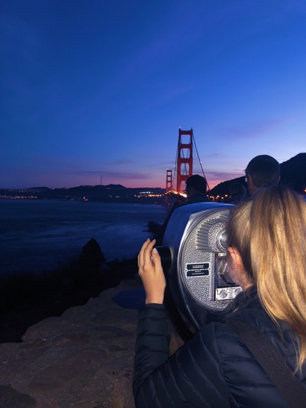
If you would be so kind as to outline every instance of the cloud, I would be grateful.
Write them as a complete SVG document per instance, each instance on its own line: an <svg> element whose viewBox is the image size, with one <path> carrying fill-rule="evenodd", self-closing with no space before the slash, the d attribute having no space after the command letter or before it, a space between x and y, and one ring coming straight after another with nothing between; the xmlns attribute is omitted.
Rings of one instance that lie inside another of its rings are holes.
<svg viewBox="0 0 306 408"><path fill-rule="evenodd" d="M119 160L115 160L107 163L108 165L113 166L118 166L127 164L131 164L135 162L134 161L130 159L121 159Z"/></svg>
<svg viewBox="0 0 306 408"><path fill-rule="evenodd" d="M155 30L151 30L151 34L147 41L138 41L134 48L135 52L130 54L125 64L121 64L120 68L110 86L113 94L115 90L120 90L128 84L135 83L139 84L139 79L145 75L150 83L154 73L158 72L176 57L180 57L184 52L188 52L191 46L195 44L203 36L203 32L208 30L203 24L203 19L200 14L203 14L203 8L201 4L191 7L183 1L174 6L160 16L158 26ZM161 102L171 100L175 97L183 94L196 87L194 82L189 84L174 84L166 89L162 83L159 90L164 94Z"/></svg>
<svg viewBox="0 0 306 408"><path fill-rule="evenodd" d="M283 126L287 124L291 120L260 120L252 122L246 123L240 125L235 125L222 128L218 129L216 133L220 136L224 138L230 138L233 140L248 139L252 139L264 136L269 132Z"/></svg>
<svg viewBox="0 0 306 408"><path fill-rule="evenodd" d="M160 93L154 106L159 106L171 101L179 96L181 96L186 93L193 90L195 88L195 84L194 84L177 83L170 86L164 86Z"/></svg>
<svg viewBox="0 0 306 408"><path fill-rule="evenodd" d="M101 176L103 177L113 179L111 178L129 180L131 179L138 180L143 180L150 179L150 175L142 173L134 172L125 172L105 171L96 171L86 170L78 173L79 175L94 176Z"/></svg>
<svg viewBox="0 0 306 408"><path fill-rule="evenodd" d="M244 176L244 174L240 172L226 172L210 171L206 171L205 173L207 178L210 180L220 180L225 181L223 180L228 180Z"/></svg>
<svg viewBox="0 0 306 408"><path fill-rule="evenodd" d="M171 59L175 53L180 52L201 37L203 27L199 14L195 9L195 7L186 6L185 2L182 1L177 7L171 8L171 12L164 15L161 20L164 24L160 23L158 28L154 32L154 37L149 41L139 50L138 55L133 56L126 67L126 75L136 71L140 72L144 69L153 71L160 66L161 61L164 63ZM199 24L195 24L195 20L199 19ZM199 7L198 12L201 12L201 7ZM181 24L183 20L185 24ZM177 41L179 37L181 41Z"/></svg>
<svg viewBox="0 0 306 408"><path fill-rule="evenodd" d="M208 158L215 159L222 158L223 156L222 154L218 153L211 153L213 154L204 155L204 157L210 159Z"/></svg>

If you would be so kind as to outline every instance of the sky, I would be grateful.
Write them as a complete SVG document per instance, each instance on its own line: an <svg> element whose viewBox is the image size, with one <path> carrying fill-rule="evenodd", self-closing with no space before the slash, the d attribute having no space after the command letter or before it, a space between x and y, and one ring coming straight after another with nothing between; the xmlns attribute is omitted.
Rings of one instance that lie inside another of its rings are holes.
<svg viewBox="0 0 306 408"><path fill-rule="evenodd" d="M249 161L258 154L270 154L281 163L306 150L306 0L20 0L0 0L1 47L0 52L0 188L24 188L43 186L54 188L93 185L121 184L127 187L166 187L166 170L175 170L179 128L186 131L192 128L197 149L194 149L194 173L201 173L200 159L210 188L223 181L242 176Z"/></svg>

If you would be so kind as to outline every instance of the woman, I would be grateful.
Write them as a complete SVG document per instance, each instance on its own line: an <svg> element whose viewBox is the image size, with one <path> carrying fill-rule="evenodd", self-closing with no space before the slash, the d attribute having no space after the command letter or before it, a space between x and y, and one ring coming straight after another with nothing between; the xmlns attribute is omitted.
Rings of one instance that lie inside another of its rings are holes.
<svg viewBox="0 0 306 408"><path fill-rule="evenodd" d="M161 260L154 246L154 241L146 240L138 256L139 273L146 291L146 307L140 311L134 368L134 380L133 387L136 406L140 408L187 407L260 407L279 408L288 406L268 376L241 340L224 321L209 323L171 357L168 356L167 319L163 303L164 292L166 283L161 264ZM227 310L226 318L231 320L246 321L263 333L280 353L297 378L306 388L306 205L293 191L280 186L272 186L259 192L254 199L243 203L234 209L227 226L228 244L228 271L233 281L240 285L243 290Z"/></svg>

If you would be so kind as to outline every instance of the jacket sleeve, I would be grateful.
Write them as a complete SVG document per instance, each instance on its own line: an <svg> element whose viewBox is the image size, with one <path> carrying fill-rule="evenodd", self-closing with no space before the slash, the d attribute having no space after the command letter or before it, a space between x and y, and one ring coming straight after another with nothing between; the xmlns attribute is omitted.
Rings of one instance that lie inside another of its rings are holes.
<svg viewBox="0 0 306 408"><path fill-rule="evenodd" d="M213 342L213 339L204 339L202 331L195 335L192 339L169 358L168 351L167 318L163 305L148 305L145 309L140 311L134 363L134 370L133 389L136 407L141 408L164 408L219 407L226 408L230 406L227 386L224 379L217 349L214 345L210 343L210 351L205 345L206 341Z"/></svg>

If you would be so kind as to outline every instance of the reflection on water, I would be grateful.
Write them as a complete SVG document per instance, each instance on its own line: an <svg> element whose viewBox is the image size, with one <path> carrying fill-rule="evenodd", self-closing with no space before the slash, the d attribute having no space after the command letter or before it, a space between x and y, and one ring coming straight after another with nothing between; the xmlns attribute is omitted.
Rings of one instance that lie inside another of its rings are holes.
<svg viewBox="0 0 306 408"><path fill-rule="evenodd" d="M95 238L99 244L106 260L130 258L136 256L143 242L150 234L146 232L148 221L152 220L159 223L163 222L167 214L167 208L160 206L150 205L79 202L74 201L20 200L0 200L0 272L25 269L30 270L48 269L58 265L63 260L81 253L82 248L91 238Z"/></svg>

